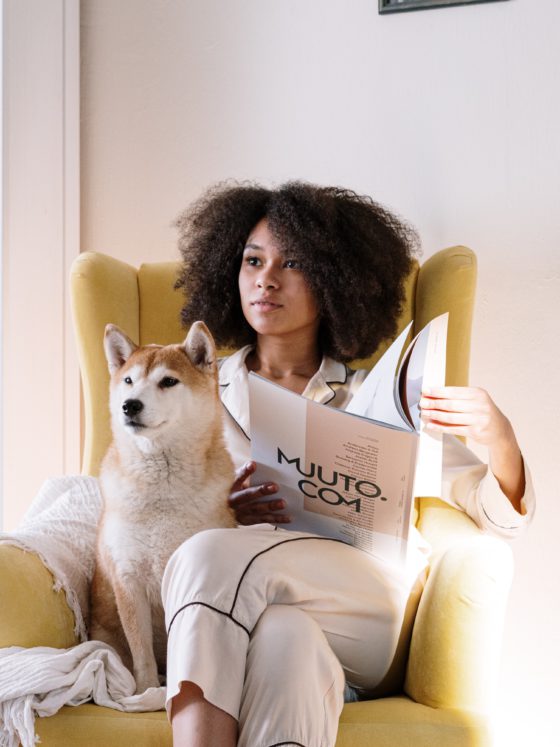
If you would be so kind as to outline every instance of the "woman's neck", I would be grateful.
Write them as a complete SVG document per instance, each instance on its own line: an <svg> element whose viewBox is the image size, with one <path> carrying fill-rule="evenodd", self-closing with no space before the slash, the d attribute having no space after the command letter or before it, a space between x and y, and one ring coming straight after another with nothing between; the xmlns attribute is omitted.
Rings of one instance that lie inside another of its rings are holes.
<svg viewBox="0 0 560 747"><path fill-rule="evenodd" d="M294 341L292 338L289 342L279 338L258 336L256 347L246 358L246 365L248 369L284 387L301 394L304 390L309 380L318 371L322 358L316 339Z"/></svg>

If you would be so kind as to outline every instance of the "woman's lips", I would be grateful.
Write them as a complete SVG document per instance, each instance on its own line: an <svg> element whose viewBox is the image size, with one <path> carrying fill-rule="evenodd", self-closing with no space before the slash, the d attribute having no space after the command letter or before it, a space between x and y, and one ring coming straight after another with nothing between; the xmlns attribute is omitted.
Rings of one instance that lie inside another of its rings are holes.
<svg viewBox="0 0 560 747"><path fill-rule="evenodd" d="M267 312L274 311L282 307L282 305L274 303L270 301L256 301L251 303L251 306L262 312Z"/></svg>

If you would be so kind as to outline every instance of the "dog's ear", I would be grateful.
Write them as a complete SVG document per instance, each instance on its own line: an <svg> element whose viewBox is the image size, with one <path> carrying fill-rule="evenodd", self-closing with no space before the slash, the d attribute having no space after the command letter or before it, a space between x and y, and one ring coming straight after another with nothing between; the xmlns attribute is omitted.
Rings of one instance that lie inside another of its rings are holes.
<svg viewBox="0 0 560 747"><path fill-rule="evenodd" d="M105 327L104 344L104 349L108 364L109 370L111 374L120 369L138 346L129 338L115 325L109 324Z"/></svg>
<svg viewBox="0 0 560 747"><path fill-rule="evenodd" d="M192 325L183 344L186 354L193 365L200 370L204 372L208 372L214 369L216 365L216 347L212 336L205 324L201 321L196 321Z"/></svg>

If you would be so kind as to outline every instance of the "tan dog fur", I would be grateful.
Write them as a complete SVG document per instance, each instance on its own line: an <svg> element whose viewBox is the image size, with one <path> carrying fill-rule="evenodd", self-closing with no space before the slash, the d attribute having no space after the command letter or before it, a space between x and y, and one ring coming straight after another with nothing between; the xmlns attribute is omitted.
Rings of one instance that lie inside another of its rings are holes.
<svg viewBox="0 0 560 747"><path fill-rule="evenodd" d="M221 402L218 393L216 351L212 337L203 322L195 322L182 345L138 347L115 326L107 325L104 344L111 375L110 399L113 441L101 466L100 483L104 502L98 533L95 571L91 590L90 637L111 644L134 675L138 692L159 684L158 673L165 670L166 634L160 592L161 579L169 557L184 540L201 530L221 526L236 526L226 500L234 479L232 460L224 445ZM143 406L139 412L132 412L139 404Z"/></svg>

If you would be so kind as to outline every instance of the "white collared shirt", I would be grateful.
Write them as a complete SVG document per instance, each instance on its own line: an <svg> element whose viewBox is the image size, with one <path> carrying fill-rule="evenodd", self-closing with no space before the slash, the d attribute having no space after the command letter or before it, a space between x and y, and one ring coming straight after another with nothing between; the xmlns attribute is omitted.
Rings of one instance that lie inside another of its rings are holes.
<svg viewBox="0 0 560 747"><path fill-rule="evenodd" d="M443 461L442 500L467 513L481 529L506 538L513 538L519 535L534 515L535 499L530 472L525 464L526 491L522 501L523 515L516 511L501 490L498 482L487 465L480 461L463 443L453 436L444 436ZM232 355L219 361L219 379L221 399L226 411L225 418L225 440L237 469L250 458L250 429L248 375L245 359L254 346L249 345L242 348ZM344 364L324 356L318 371L310 379L302 395L312 400L338 408L345 408L369 371L364 369L353 370Z"/></svg>

